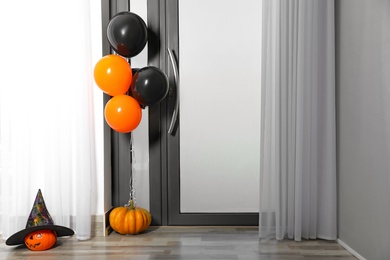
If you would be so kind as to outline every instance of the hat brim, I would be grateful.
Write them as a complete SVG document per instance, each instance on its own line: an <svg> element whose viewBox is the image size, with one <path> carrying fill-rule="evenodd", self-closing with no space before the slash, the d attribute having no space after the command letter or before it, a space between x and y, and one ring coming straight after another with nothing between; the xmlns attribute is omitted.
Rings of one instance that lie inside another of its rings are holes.
<svg viewBox="0 0 390 260"><path fill-rule="evenodd" d="M33 232L40 230L52 230L56 231L57 237L67 236L71 236L74 235L74 231L71 229L66 227L55 225L45 225L43 226L35 226L27 228L18 232L14 234L6 240L6 245L15 245L24 244L24 240L27 235Z"/></svg>

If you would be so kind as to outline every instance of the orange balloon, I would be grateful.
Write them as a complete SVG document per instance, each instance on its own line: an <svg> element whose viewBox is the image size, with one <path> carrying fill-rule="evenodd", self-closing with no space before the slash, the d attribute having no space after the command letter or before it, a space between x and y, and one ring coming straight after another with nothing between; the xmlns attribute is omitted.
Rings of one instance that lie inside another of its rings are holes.
<svg viewBox="0 0 390 260"><path fill-rule="evenodd" d="M103 92L111 96L114 96L124 94L128 91L132 81L132 71L131 67L127 61L122 57L118 55L110 54L100 59L96 64L94 70L94 78L97 85Z"/></svg>
<svg viewBox="0 0 390 260"><path fill-rule="evenodd" d="M139 124L141 120L142 116L142 110L139 104L133 97L125 95L118 95L113 97L106 103L105 110L105 118L108 125L113 129L118 132L123 133L127 133L133 131Z"/></svg>

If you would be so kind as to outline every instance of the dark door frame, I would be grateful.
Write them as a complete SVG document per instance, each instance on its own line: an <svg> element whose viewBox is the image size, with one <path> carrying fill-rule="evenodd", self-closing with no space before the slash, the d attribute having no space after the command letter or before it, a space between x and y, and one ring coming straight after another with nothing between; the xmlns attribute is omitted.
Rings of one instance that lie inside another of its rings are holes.
<svg viewBox="0 0 390 260"><path fill-rule="evenodd" d="M168 59L166 50L169 46L175 55L178 63L179 39L178 0L147 0L148 16L147 22L148 26L148 65L160 68L169 76L170 89L167 98L160 103L149 107L149 176L150 198L150 211L153 217L152 224L156 226L177 225L223 225L230 226L234 225L258 226L258 213L180 213L180 204L180 163L179 154L180 126L179 121L173 135L168 134L168 128L173 112L176 99L176 90L173 80L173 71ZM112 203L113 207L125 205L129 197L129 178L132 169L131 164L131 155L130 134L121 134L113 131L105 124L105 147L111 147L111 154L107 160L111 161L112 175ZM130 0L101 0L102 5L103 55L113 53L106 38L105 32L110 19L119 12L129 10ZM111 97L104 95L104 105Z"/></svg>
<svg viewBox="0 0 390 260"><path fill-rule="evenodd" d="M149 175L150 197L150 211L153 217L152 225L169 225L168 218L168 163L167 117L169 109L168 108L174 94L172 86L172 82L166 62L166 54L165 50L169 39L166 38L167 22L165 14L166 4L165 0L158 1L152 0L147 0L148 18L147 22L148 26L148 65L157 67L166 72L169 77L170 90L167 98L160 103L149 107Z"/></svg>

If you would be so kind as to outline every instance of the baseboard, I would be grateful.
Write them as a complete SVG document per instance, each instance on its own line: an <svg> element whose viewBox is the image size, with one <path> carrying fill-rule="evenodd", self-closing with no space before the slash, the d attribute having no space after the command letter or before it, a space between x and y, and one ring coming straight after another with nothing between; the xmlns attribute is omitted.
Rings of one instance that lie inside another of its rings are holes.
<svg viewBox="0 0 390 260"><path fill-rule="evenodd" d="M338 239L337 240L338 244L344 248L358 259L361 260L368 260L359 254L345 243L342 240Z"/></svg>
<svg viewBox="0 0 390 260"><path fill-rule="evenodd" d="M101 215L92 215L91 218L91 237L99 237L104 236L104 225L103 216Z"/></svg>
<svg viewBox="0 0 390 260"><path fill-rule="evenodd" d="M92 224L91 231L91 236L94 237L98 237L107 236L113 231L109 224L109 214L111 211L111 210L102 215L92 215L91 218L91 226Z"/></svg>
<svg viewBox="0 0 390 260"><path fill-rule="evenodd" d="M104 220L104 236L109 236L109 235L113 230L110 225L109 220L109 215L112 209L110 210L109 211L105 213L104 218L105 222Z"/></svg>

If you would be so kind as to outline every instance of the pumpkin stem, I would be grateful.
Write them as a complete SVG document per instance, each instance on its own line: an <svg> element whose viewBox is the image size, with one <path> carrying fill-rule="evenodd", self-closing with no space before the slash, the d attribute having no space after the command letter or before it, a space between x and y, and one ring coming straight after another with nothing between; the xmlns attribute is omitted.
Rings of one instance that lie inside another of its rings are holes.
<svg viewBox="0 0 390 260"><path fill-rule="evenodd" d="M135 200L131 199L130 198L129 202L124 206L127 207L130 209L135 209Z"/></svg>

